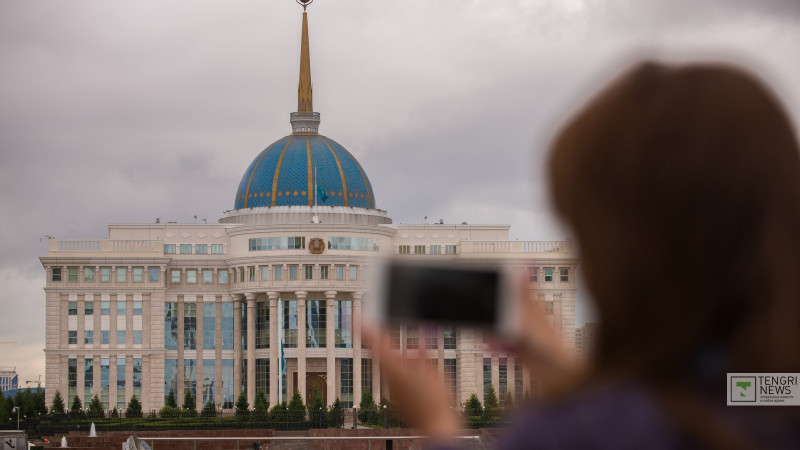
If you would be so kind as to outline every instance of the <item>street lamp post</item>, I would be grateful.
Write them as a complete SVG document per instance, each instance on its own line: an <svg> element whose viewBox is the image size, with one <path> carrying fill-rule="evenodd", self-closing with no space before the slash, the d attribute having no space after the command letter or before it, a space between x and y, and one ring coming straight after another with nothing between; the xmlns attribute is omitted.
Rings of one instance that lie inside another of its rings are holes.
<svg viewBox="0 0 800 450"><path fill-rule="evenodd" d="M383 407L383 428L386 429L387 427L387 405L384 404Z"/></svg>
<svg viewBox="0 0 800 450"><path fill-rule="evenodd" d="M21 429L20 428L20 408L16 406L12 408L12 413L15 412L17 413L17 430Z"/></svg>

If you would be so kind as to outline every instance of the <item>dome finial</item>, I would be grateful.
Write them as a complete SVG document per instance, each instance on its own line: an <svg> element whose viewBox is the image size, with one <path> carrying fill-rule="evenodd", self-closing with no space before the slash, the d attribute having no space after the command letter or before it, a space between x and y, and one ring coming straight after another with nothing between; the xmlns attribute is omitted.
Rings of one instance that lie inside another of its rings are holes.
<svg viewBox="0 0 800 450"><path fill-rule="evenodd" d="M318 113L313 112L312 85L311 79L308 25L306 7L314 1L312 0L295 0L304 7L302 26L300 68L298 92L298 103L297 112L290 114L290 120L294 133L317 133L320 120Z"/></svg>

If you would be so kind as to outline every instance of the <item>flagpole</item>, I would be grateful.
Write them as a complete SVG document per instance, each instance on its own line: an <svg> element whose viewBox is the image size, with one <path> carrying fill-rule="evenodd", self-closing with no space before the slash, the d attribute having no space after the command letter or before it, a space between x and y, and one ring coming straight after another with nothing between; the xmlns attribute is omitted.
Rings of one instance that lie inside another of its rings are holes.
<svg viewBox="0 0 800 450"><path fill-rule="evenodd" d="M317 184L317 167L315 164L314 169L314 206L317 206L317 189L318 191Z"/></svg>
<svg viewBox="0 0 800 450"><path fill-rule="evenodd" d="M283 399L282 380L283 382L283 308L282 301L278 299L278 338L280 349L279 372L278 381L278 400L276 404L282 403Z"/></svg>

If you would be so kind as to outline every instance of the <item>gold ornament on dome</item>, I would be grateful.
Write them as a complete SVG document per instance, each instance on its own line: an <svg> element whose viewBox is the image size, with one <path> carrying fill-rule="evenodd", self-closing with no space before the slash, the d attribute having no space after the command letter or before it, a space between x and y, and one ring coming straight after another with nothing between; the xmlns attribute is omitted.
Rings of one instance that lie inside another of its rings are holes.
<svg viewBox="0 0 800 450"><path fill-rule="evenodd" d="M323 239L319 238L312 238L309 242L309 249L310 253L315 254L321 254L324 252L325 246Z"/></svg>

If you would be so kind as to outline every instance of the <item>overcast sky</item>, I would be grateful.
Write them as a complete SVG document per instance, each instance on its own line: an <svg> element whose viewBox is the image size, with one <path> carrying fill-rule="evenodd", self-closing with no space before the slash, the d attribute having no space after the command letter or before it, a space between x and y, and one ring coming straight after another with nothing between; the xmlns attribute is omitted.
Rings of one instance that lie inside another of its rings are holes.
<svg viewBox="0 0 800 450"><path fill-rule="evenodd" d="M44 374L44 272L37 258L46 254L45 234L61 238L105 238L109 222L194 221L194 216L214 222L233 205L235 192L245 168L264 147L290 132L288 113L296 109L301 7L291 0L201 1L197 0L73 1L7 0L0 2L0 328L0 341L19 341L16 345L0 344L0 365L17 366L23 382ZM542 169L549 139L566 116L632 59L644 56L672 60L715 59L748 65L776 87L797 124L800 108L800 2L792 0L647 0L317 0L309 9L314 107L323 116L320 132L342 143L358 158L372 181L378 207L387 211L396 223L420 223L425 215L432 221L512 224L511 238L543 240L569 238L550 212ZM590 313L580 304L578 323Z"/></svg>

